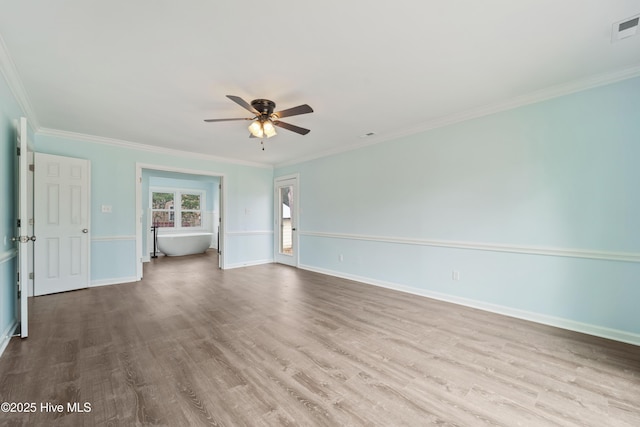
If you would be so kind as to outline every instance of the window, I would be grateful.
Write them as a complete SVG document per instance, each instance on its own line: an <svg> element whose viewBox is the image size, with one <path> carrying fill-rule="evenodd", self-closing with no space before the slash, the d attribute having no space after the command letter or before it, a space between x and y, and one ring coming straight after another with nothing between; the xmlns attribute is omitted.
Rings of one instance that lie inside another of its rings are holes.
<svg viewBox="0 0 640 427"><path fill-rule="evenodd" d="M151 198L150 202L152 215L152 223L158 227L173 228L201 228L203 215L202 209L204 196L202 192L186 190L167 190L153 189L151 192ZM176 206L176 201L179 202Z"/></svg>
<svg viewBox="0 0 640 427"><path fill-rule="evenodd" d="M167 192L152 192L152 221L155 226L160 227L174 227L175 221L174 223L175 217L174 204L175 194Z"/></svg>
<svg viewBox="0 0 640 427"><path fill-rule="evenodd" d="M181 193L181 221L182 227L201 227L202 223L201 198L201 194L195 194Z"/></svg>

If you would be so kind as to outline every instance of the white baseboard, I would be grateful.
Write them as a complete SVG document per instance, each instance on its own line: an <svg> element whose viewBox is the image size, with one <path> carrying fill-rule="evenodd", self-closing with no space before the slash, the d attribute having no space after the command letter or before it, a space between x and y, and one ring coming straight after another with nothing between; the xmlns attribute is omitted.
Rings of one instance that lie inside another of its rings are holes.
<svg viewBox="0 0 640 427"><path fill-rule="evenodd" d="M238 263L225 265L224 269L226 270L244 267L261 265L273 263L275 261L272 259L267 259L263 260L260 260L241 263Z"/></svg>
<svg viewBox="0 0 640 427"><path fill-rule="evenodd" d="M92 280L89 287L95 287L112 285L117 284L128 283L135 282L139 280L136 276L132 276L128 277L124 277L107 279Z"/></svg>
<svg viewBox="0 0 640 427"><path fill-rule="evenodd" d="M17 320L14 319L12 323L5 329L0 337L0 356L2 355L9 343L17 326L18 325Z"/></svg>
<svg viewBox="0 0 640 427"><path fill-rule="evenodd" d="M369 278L301 264L299 268L319 273L398 291L456 304L533 322L568 330L640 346L640 334L584 323L568 319L551 316L484 302L426 290L418 289L389 282L376 280Z"/></svg>

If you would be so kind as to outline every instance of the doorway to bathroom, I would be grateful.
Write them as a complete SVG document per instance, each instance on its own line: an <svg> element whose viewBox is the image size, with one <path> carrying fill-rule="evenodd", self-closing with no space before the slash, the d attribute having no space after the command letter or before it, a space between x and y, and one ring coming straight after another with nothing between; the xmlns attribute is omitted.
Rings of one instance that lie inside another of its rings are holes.
<svg viewBox="0 0 640 427"><path fill-rule="evenodd" d="M159 254L161 247L167 255L184 255L204 251L213 252L217 255L208 258L216 262L218 268L224 269L224 174L205 171L137 163L136 168L136 215L137 221L136 244L138 256L137 261L137 275L140 280L143 274L143 263L154 260L154 254ZM207 240L203 247L203 239ZM194 248L190 253L189 248Z"/></svg>

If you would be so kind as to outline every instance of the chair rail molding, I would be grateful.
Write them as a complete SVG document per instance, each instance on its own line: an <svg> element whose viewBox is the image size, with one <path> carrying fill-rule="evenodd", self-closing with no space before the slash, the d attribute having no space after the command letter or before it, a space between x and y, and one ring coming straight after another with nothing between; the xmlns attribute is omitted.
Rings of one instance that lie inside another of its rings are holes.
<svg viewBox="0 0 640 427"><path fill-rule="evenodd" d="M370 241L374 242L451 248L516 253L525 254L580 258L627 262L640 262L640 253L626 252L599 251L570 248L541 247L537 246L515 245L479 242L408 238L339 233L304 231L300 231L299 235L304 236L339 239Z"/></svg>

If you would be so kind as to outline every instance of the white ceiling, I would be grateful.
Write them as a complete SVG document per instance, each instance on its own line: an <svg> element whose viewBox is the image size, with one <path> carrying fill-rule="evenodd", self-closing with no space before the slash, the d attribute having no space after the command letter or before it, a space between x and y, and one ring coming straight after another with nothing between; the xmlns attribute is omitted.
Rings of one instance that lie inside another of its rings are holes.
<svg viewBox="0 0 640 427"><path fill-rule="evenodd" d="M26 95L38 131L54 129L253 162L280 164L383 140L530 99L621 76L640 75L640 35L611 44L612 23L640 14L640 0L453 0L449 1L399 0L391 2L328 0L309 2L289 0L262 1L78 0L0 0L0 33L11 61L5 60L4 69L14 68ZM307 102L316 112L283 120L312 130L306 137L280 129L277 136L265 141L266 150L261 152L259 139L248 139L247 122L204 123L205 118L250 117L249 113L224 96L237 95L249 101L255 98L271 98L280 110ZM367 132L376 132L376 137L360 138Z"/></svg>

